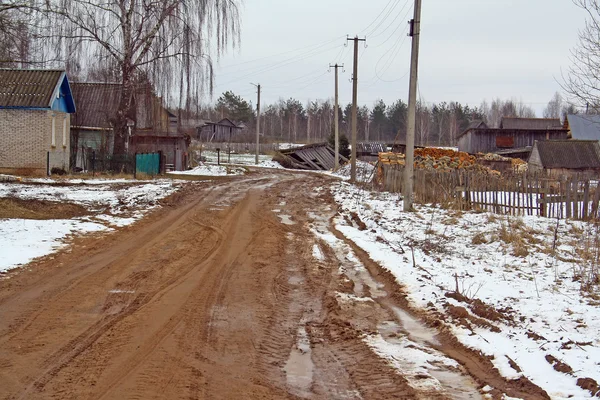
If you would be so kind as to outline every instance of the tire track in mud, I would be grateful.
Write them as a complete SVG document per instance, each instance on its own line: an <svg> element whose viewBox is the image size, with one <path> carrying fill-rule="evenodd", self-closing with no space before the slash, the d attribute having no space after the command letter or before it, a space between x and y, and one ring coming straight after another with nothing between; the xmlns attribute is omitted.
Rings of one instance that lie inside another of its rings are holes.
<svg viewBox="0 0 600 400"><path fill-rule="evenodd" d="M23 292L0 298L0 313L6 305L15 308L10 322L1 323L0 340L6 355L0 355L0 366L9 365L11 376L0 370L0 398L114 399L205 398L415 399L444 398L443 394L416 392L389 362L375 353L362 338L375 330L380 311L369 313L370 308L341 310L338 293L352 292L351 283L338 267L345 262L310 229L316 217L327 216L336 209L325 188L331 179L318 176L275 172L243 177L233 182L216 184L208 191L188 192L176 207L115 236L122 239L99 239L109 249L74 247L72 253L40 264L57 269L57 276L48 273L36 280L23 280ZM21 355L19 347L31 339L38 340ZM364 296L374 296L377 290L364 286ZM57 266L72 260L72 265ZM319 251L312 255L315 244Z"/></svg>
<svg viewBox="0 0 600 400"><path fill-rule="evenodd" d="M35 380L23 394L20 398L27 398L33 386L36 390L41 390L76 358L80 356L92 346L106 333L134 313L141 312L153 302L159 301L165 293L182 283L189 274L191 270L183 270L178 274L173 276L154 290L140 293L127 305L121 310L116 313L112 313L104 317L47 359L44 364L51 367ZM152 341L138 347L137 355L125 362L124 370L130 370L144 359L145 355L151 352L165 336L169 334L181 320L181 315L171 318L165 326L152 337ZM142 283L154 274L150 271L133 272L124 280L118 286L134 292L138 291ZM223 241L223 237L218 230L195 221L202 228L219 234L216 243L210 244L204 257L209 257L218 250ZM87 370L93 362L83 363L83 371ZM113 351L118 350L119 347L113 347ZM110 301L110 293L106 301ZM206 263L202 263L200 268Z"/></svg>
<svg viewBox="0 0 600 400"><path fill-rule="evenodd" d="M406 298L404 290L396 281L392 274L373 261L366 252L336 229L332 217L330 224L330 230L336 237L350 247L360 261L373 277L377 277L377 281L383 285L385 291L391 295L376 300L383 308L389 310L395 306L418 320L422 320L424 324L437 333L435 337L439 343L428 343L431 347L459 363L464 370L462 374L466 374L477 383L479 388L489 385L495 389L493 394L494 398L501 398L503 393L512 398L521 398L526 400L549 399L547 393L524 377L517 380L508 380L500 375L498 371L486 357L464 346L446 329L440 329L440 325L436 318L429 316L426 311L413 309Z"/></svg>

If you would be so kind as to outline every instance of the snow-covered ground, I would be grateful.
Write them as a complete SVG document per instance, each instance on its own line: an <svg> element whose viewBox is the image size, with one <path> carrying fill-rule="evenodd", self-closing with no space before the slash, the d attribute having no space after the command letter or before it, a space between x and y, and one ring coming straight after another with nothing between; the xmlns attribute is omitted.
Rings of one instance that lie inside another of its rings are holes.
<svg viewBox="0 0 600 400"><path fill-rule="evenodd" d="M221 152L220 156L220 160L221 164L227 164L227 163L239 165L255 165L255 154L247 153L233 153L228 156L227 153ZM201 156L205 157L207 162L214 163L216 164L218 160L217 152L207 151L203 151ZM261 162L271 161L273 157L270 155L259 154L259 164L263 163Z"/></svg>
<svg viewBox="0 0 600 400"><path fill-rule="evenodd" d="M90 215L69 219L60 219L59 214L56 219L34 220L13 218L0 220L0 271L6 271L23 265L38 257L50 254L64 245L65 240L69 235L96 232L108 232L117 227L131 224L159 205L159 200L177 191L178 183L168 180L149 181L109 180L58 180L44 179L42 180L29 180L23 183L0 183L0 198L14 198L26 200L39 200L78 204L90 211Z"/></svg>
<svg viewBox="0 0 600 400"><path fill-rule="evenodd" d="M597 285L587 287L594 269L598 271L596 254L600 251L600 234L597 227L587 223L534 217L509 218L488 213L464 213L427 206L417 206L416 212L404 213L398 195L367 192L344 182L333 184L332 190L343 214L335 219L336 228L368 253L372 259L388 269L405 289L414 308L427 309L434 317L443 320L462 343L494 358L492 362L506 378L515 379L523 375L548 392L553 399L592 397L592 393L577 386L578 378L591 378L600 383L600 289ZM365 225L357 223L350 213L355 213Z"/></svg>
<svg viewBox="0 0 600 400"><path fill-rule="evenodd" d="M371 164L363 161L357 160L356 170L357 182L371 182L373 179L376 172L375 167ZM344 180L350 180L351 176L351 165L349 162L344 165L337 171L333 172L331 171L326 171L325 174L338 177Z"/></svg>
<svg viewBox="0 0 600 400"><path fill-rule="evenodd" d="M242 167L226 166L222 165L202 164L190 170L184 171L177 171L169 172L169 174L179 175L200 176L216 176L239 175L244 175L247 171Z"/></svg>

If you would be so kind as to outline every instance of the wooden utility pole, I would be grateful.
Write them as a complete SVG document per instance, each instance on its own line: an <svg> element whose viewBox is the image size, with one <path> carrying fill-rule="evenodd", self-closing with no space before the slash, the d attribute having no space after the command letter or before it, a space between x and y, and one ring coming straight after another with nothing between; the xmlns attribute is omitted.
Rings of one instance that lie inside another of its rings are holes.
<svg viewBox="0 0 600 400"><path fill-rule="evenodd" d="M414 148L415 142L416 120L417 87L418 73L418 62L420 33L421 11L421 0L415 0L414 11L414 18L409 22L410 26L410 32L409 34L412 38L412 48L410 73L409 97L406 148L405 169L403 195L404 195L403 211L412 211L413 207L414 173Z"/></svg>
<svg viewBox="0 0 600 400"><path fill-rule="evenodd" d="M335 158L334 171L337 171L339 168L339 85L338 80L339 76L338 69L344 67L344 64L340 65L336 63L335 65L330 65L330 68L335 68L335 91L334 122L335 148Z"/></svg>
<svg viewBox="0 0 600 400"><path fill-rule="evenodd" d="M358 43L361 41L366 42L366 39L359 39L357 35L353 39L348 38L347 41L354 41L354 53L353 74L352 81L353 79L352 110L352 126L351 149L351 176L350 180L352 183L356 182L356 171L357 137L357 99L358 77Z"/></svg>
<svg viewBox="0 0 600 400"><path fill-rule="evenodd" d="M260 106L261 90L261 86L259 83L258 85L252 84L257 87L257 108L256 131L256 143L255 164L258 165L259 163L260 141Z"/></svg>

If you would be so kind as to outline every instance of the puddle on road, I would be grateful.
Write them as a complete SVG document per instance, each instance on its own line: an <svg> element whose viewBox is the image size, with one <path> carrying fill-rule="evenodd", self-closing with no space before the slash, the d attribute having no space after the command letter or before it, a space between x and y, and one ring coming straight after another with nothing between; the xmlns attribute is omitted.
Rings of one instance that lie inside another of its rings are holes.
<svg viewBox="0 0 600 400"><path fill-rule="evenodd" d="M291 220L291 216L284 214L279 214L278 216L281 220L282 223L288 225L293 225L296 223Z"/></svg>
<svg viewBox="0 0 600 400"><path fill-rule="evenodd" d="M301 326L298 330L297 335L297 343L292 349L288 359L284 368L287 384L298 392L297 395L303 397L307 397L311 395L311 387L313 380L314 365L311 358L312 354L309 339L305 327Z"/></svg>
<svg viewBox="0 0 600 400"><path fill-rule="evenodd" d="M449 366L444 362L432 364L428 362L427 373L438 381L446 394L453 399L460 400L484 399L477 389L477 384L472 378ZM436 337L436 331L426 326L408 313L401 309L388 303L387 306L394 313L401 324L402 329L408 333L408 339L413 342L421 346L424 352L436 358L451 360L435 349L430 347L440 345ZM394 330L394 323L382 324L379 328L382 336L389 336L390 332ZM394 345L393 341L390 345Z"/></svg>
<svg viewBox="0 0 600 400"><path fill-rule="evenodd" d="M390 308L401 322L402 327L408 334L411 340L424 345L441 345L435 337L437 333L434 329L429 328L400 308L389 305Z"/></svg>
<svg viewBox="0 0 600 400"><path fill-rule="evenodd" d="M299 276L290 276L288 279L288 283L294 285L298 285L304 282L304 278Z"/></svg>
<svg viewBox="0 0 600 400"><path fill-rule="evenodd" d="M430 390L439 391L453 399L462 400L483 399L474 380L457 369L458 364L433 347L439 345L435 330L429 328L406 312L385 299L387 295L384 285L376 280L344 241L335 238L328 227L328 219L314 214L308 214L313 221L313 232L330 246L340 263L340 271L353 281L354 295L361 299L380 299L380 303L393 313L400 325L394 321L381 322L378 326L380 340L371 340L370 347L388 361L419 390ZM428 379L422 378L428 375Z"/></svg>
<svg viewBox="0 0 600 400"><path fill-rule="evenodd" d="M438 380L444 388L446 393L454 400L468 400L479 399L483 400L483 396L475 388L476 383L469 377L463 375L458 372L446 370L440 370L432 369L428 371L432 376Z"/></svg>
<svg viewBox="0 0 600 400"><path fill-rule="evenodd" d="M320 246L318 244L314 244L313 247L313 256L316 260L320 261L324 261L325 259L325 258L322 251L321 250Z"/></svg>

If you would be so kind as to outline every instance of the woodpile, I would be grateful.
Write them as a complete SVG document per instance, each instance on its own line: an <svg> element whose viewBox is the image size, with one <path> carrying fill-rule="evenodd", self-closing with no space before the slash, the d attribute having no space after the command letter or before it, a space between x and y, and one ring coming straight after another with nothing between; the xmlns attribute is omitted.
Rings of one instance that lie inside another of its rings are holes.
<svg viewBox="0 0 600 400"><path fill-rule="evenodd" d="M434 148L415 149L415 168L420 169L446 171L457 169L470 169L477 168L475 157L463 152L458 152L453 150ZM379 153L379 159L380 163L388 165L405 165L405 155L396 153Z"/></svg>

